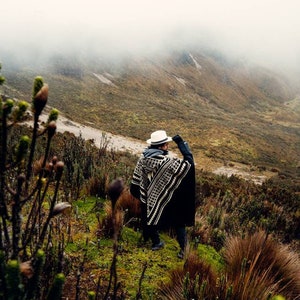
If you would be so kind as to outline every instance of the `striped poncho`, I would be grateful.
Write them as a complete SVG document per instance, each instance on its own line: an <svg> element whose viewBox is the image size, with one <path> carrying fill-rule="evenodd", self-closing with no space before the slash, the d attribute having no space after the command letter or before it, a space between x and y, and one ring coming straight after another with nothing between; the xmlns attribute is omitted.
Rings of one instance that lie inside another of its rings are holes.
<svg viewBox="0 0 300 300"><path fill-rule="evenodd" d="M191 165L188 161L176 158L171 158L167 156L159 154L141 157L137 163L133 176L132 185L139 186L140 197L140 201L146 205L147 215L147 225L157 225L169 204L172 200L176 192L191 168ZM185 202L185 199L181 200Z"/></svg>

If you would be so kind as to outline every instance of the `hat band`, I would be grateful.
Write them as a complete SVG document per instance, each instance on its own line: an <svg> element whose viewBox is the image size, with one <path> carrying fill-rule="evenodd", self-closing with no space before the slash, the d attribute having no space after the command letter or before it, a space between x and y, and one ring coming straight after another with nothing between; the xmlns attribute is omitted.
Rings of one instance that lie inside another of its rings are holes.
<svg viewBox="0 0 300 300"><path fill-rule="evenodd" d="M152 142L151 140L151 145L158 145L164 143L168 141L168 137L164 138L163 140Z"/></svg>

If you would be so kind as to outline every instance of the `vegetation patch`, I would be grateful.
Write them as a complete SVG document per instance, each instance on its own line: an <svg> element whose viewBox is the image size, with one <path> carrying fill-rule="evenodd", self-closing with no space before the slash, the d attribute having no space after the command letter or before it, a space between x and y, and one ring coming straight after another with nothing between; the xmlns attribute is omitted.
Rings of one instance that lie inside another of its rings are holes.
<svg viewBox="0 0 300 300"><path fill-rule="evenodd" d="M51 110L46 123L41 123L38 118L47 103L48 87L39 76L34 81L32 104L28 106L1 94L0 193L0 299L59 299L63 297L71 299L233 299L271 299L278 296L293 300L300 294L299 269L299 237L300 183L297 169L291 167L284 173L280 172L259 186L236 176L222 176L198 169L196 173L196 191L197 223L188 231L189 247L183 260L177 258L178 246L171 230L162 231L161 236L167 245L159 251L152 251L149 244L142 242L141 235L138 204L130 195L128 189L136 160L135 156L114 151L108 151L106 147L96 147L92 141L86 141L71 134L56 134L57 110ZM122 183L122 189L115 199L110 192L111 182L117 179ZM30 106L33 116L31 128L17 125L29 116L25 113Z"/></svg>

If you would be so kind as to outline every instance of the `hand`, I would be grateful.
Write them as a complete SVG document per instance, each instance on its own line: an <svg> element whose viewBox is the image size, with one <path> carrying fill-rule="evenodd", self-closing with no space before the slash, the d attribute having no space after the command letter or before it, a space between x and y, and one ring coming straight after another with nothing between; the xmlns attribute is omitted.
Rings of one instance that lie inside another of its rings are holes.
<svg viewBox="0 0 300 300"><path fill-rule="evenodd" d="M180 135L174 135L176 136L172 137L173 141L177 144L183 141L183 140Z"/></svg>

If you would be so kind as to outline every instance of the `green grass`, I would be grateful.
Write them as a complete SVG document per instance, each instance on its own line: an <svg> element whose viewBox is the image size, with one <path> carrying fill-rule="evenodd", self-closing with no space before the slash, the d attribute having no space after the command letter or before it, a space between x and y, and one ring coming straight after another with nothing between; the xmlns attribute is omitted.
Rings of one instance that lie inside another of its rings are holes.
<svg viewBox="0 0 300 300"><path fill-rule="evenodd" d="M165 242L165 247L159 251L152 251L150 242L142 244L141 233L129 227L124 227L121 231L118 243L117 270L118 281L120 282L122 287L128 294L126 299L134 299L139 287L139 282L143 269L146 263L146 268L141 287L145 299L150 299L162 282L169 282L169 271L183 266L184 261L177 258L179 247L176 240L167 233L162 232L161 237ZM97 219L96 214L101 212L95 211L94 207L96 199L93 197L88 197L84 200L77 200L73 205L76 209L78 216L76 221L75 214L72 218L71 222L79 226L78 224L86 224L81 228L89 228L88 231L73 229L72 242L68 243L66 247L66 256L72 263L72 268L75 273L77 268L85 255L86 258L84 264L87 276L88 285L92 288L94 282L100 277L103 281L107 281L109 277L109 270L111 265L113 252L113 239L109 238L98 238L96 234L97 224ZM200 256L217 270L222 269L222 261L219 254L211 247L199 244L198 247L198 252Z"/></svg>
<svg viewBox="0 0 300 300"><path fill-rule="evenodd" d="M214 269L218 272L222 271L224 267L224 262L221 255L212 247L208 245L200 244L199 244L197 248L197 252L199 256L200 257L205 261L212 266L213 270Z"/></svg>

